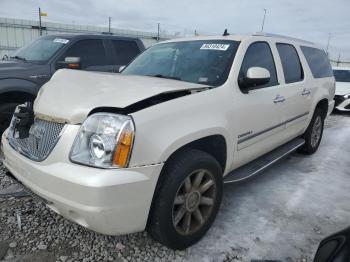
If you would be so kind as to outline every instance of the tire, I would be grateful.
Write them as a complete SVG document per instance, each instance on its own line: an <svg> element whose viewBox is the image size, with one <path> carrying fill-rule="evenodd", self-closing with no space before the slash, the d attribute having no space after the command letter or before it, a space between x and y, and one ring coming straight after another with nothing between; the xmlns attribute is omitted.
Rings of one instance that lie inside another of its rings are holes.
<svg viewBox="0 0 350 262"><path fill-rule="evenodd" d="M192 245L201 239L209 229L215 219L221 203L223 183L221 167L214 157L202 151L191 149L178 154L167 163L161 177L162 181L159 186L159 190L153 201L147 229L153 239L172 249L182 250ZM190 224L186 223L190 220Z"/></svg>
<svg viewBox="0 0 350 262"><path fill-rule="evenodd" d="M1 105L0 106L0 135L8 128L14 112L18 104L16 103L6 103Z"/></svg>
<svg viewBox="0 0 350 262"><path fill-rule="evenodd" d="M321 109L320 108L316 108L316 109L313 116L311 121L306 131L303 136L304 140L305 138L305 143L303 147L301 147L300 152L308 155L312 154L316 152L320 144L322 138L324 126L324 115Z"/></svg>

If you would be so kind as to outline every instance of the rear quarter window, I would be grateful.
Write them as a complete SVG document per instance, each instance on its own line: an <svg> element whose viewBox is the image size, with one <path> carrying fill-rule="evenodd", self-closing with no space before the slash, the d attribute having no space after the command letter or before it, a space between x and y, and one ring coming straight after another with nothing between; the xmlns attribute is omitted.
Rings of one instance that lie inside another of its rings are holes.
<svg viewBox="0 0 350 262"><path fill-rule="evenodd" d="M314 78L318 78L331 77L333 76L333 72L328 58L326 54L323 50L311 47L301 46L301 49L306 59Z"/></svg>

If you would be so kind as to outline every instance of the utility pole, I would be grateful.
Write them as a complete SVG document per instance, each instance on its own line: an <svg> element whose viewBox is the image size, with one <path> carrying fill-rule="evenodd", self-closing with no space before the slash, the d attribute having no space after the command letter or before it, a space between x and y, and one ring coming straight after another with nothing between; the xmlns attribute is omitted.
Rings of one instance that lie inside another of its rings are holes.
<svg viewBox="0 0 350 262"><path fill-rule="evenodd" d="M261 28L261 32L263 32L264 28L265 21L267 9L264 8L264 14Z"/></svg>
<svg viewBox="0 0 350 262"><path fill-rule="evenodd" d="M39 6L39 33L41 37L42 35L42 30L41 15L41 9Z"/></svg>
<svg viewBox="0 0 350 262"><path fill-rule="evenodd" d="M157 24L158 28L157 39L158 42L160 39L160 23Z"/></svg>
<svg viewBox="0 0 350 262"><path fill-rule="evenodd" d="M107 32L111 33L111 17L109 17L109 31Z"/></svg>
<svg viewBox="0 0 350 262"><path fill-rule="evenodd" d="M326 50L327 56L329 54L328 51L331 37L331 33L329 33L328 38L328 40Z"/></svg>
<svg viewBox="0 0 350 262"><path fill-rule="evenodd" d="M195 28L194 35L197 36L198 36L197 31Z"/></svg>
<svg viewBox="0 0 350 262"><path fill-rule="evenodd" d="M341 54L339 53L337 62L337 66L339 66L340 62L340 58Z"/></svg>

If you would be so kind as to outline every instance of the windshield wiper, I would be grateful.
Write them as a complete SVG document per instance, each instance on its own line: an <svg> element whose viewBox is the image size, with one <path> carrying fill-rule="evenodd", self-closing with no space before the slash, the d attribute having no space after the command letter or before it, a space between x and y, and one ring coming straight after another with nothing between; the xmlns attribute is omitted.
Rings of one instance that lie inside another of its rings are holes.
<svg viewBox="0 0 350 262"><path fill-rule="evenodd" d="M178 77L166 76L161 74L157 74L155 75L149 75L152 77L162 78L166 79L179 80L181 81L182 79Z"/></svg>
<svg viewBox="0 0 350 262"><path fill-rule="evenodd" d="M15 55L17 56L10 56L10 58L12 58L23 61L28 61L23 57L22 57Z"/></svg>

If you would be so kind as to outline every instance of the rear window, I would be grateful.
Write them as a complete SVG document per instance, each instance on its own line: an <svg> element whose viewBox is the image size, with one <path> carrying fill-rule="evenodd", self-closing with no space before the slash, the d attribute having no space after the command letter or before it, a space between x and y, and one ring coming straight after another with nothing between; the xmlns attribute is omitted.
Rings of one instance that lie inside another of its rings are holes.
<svg viewBox="0 0 350 262"><path fill-rule="evenodd" d="M116 53L116 64L119 65L128 65L140 52L140 50L138 46L135 41L117 40L113 40L115 41L112 41L114 49Z"/></svg>
<svg viewBox="0 0 350 262"><path fill-rule="evenodd" d="M277 46L278 52L280 56L283 69L286 83L290 83L302 81L304 77L303 71L299 57L297 52L293 45L287 44L278 43Z"/></svg>
<svg viewBox="0 0 350 262"><path fill-rule="evenodd" d="M333 72L330 63L326 54L324 51L316 48L301 46L301 49L307 61L312 73L314 78L332 77L333 76Z"/></svg>
<svg viewBox="0 0 350 262"><path fill-rule="evenodd" d="M345 70L335 69L334 71L333 69L334 76L336 81L339 82L350 82L350 68L349 70Z"/></svg>

